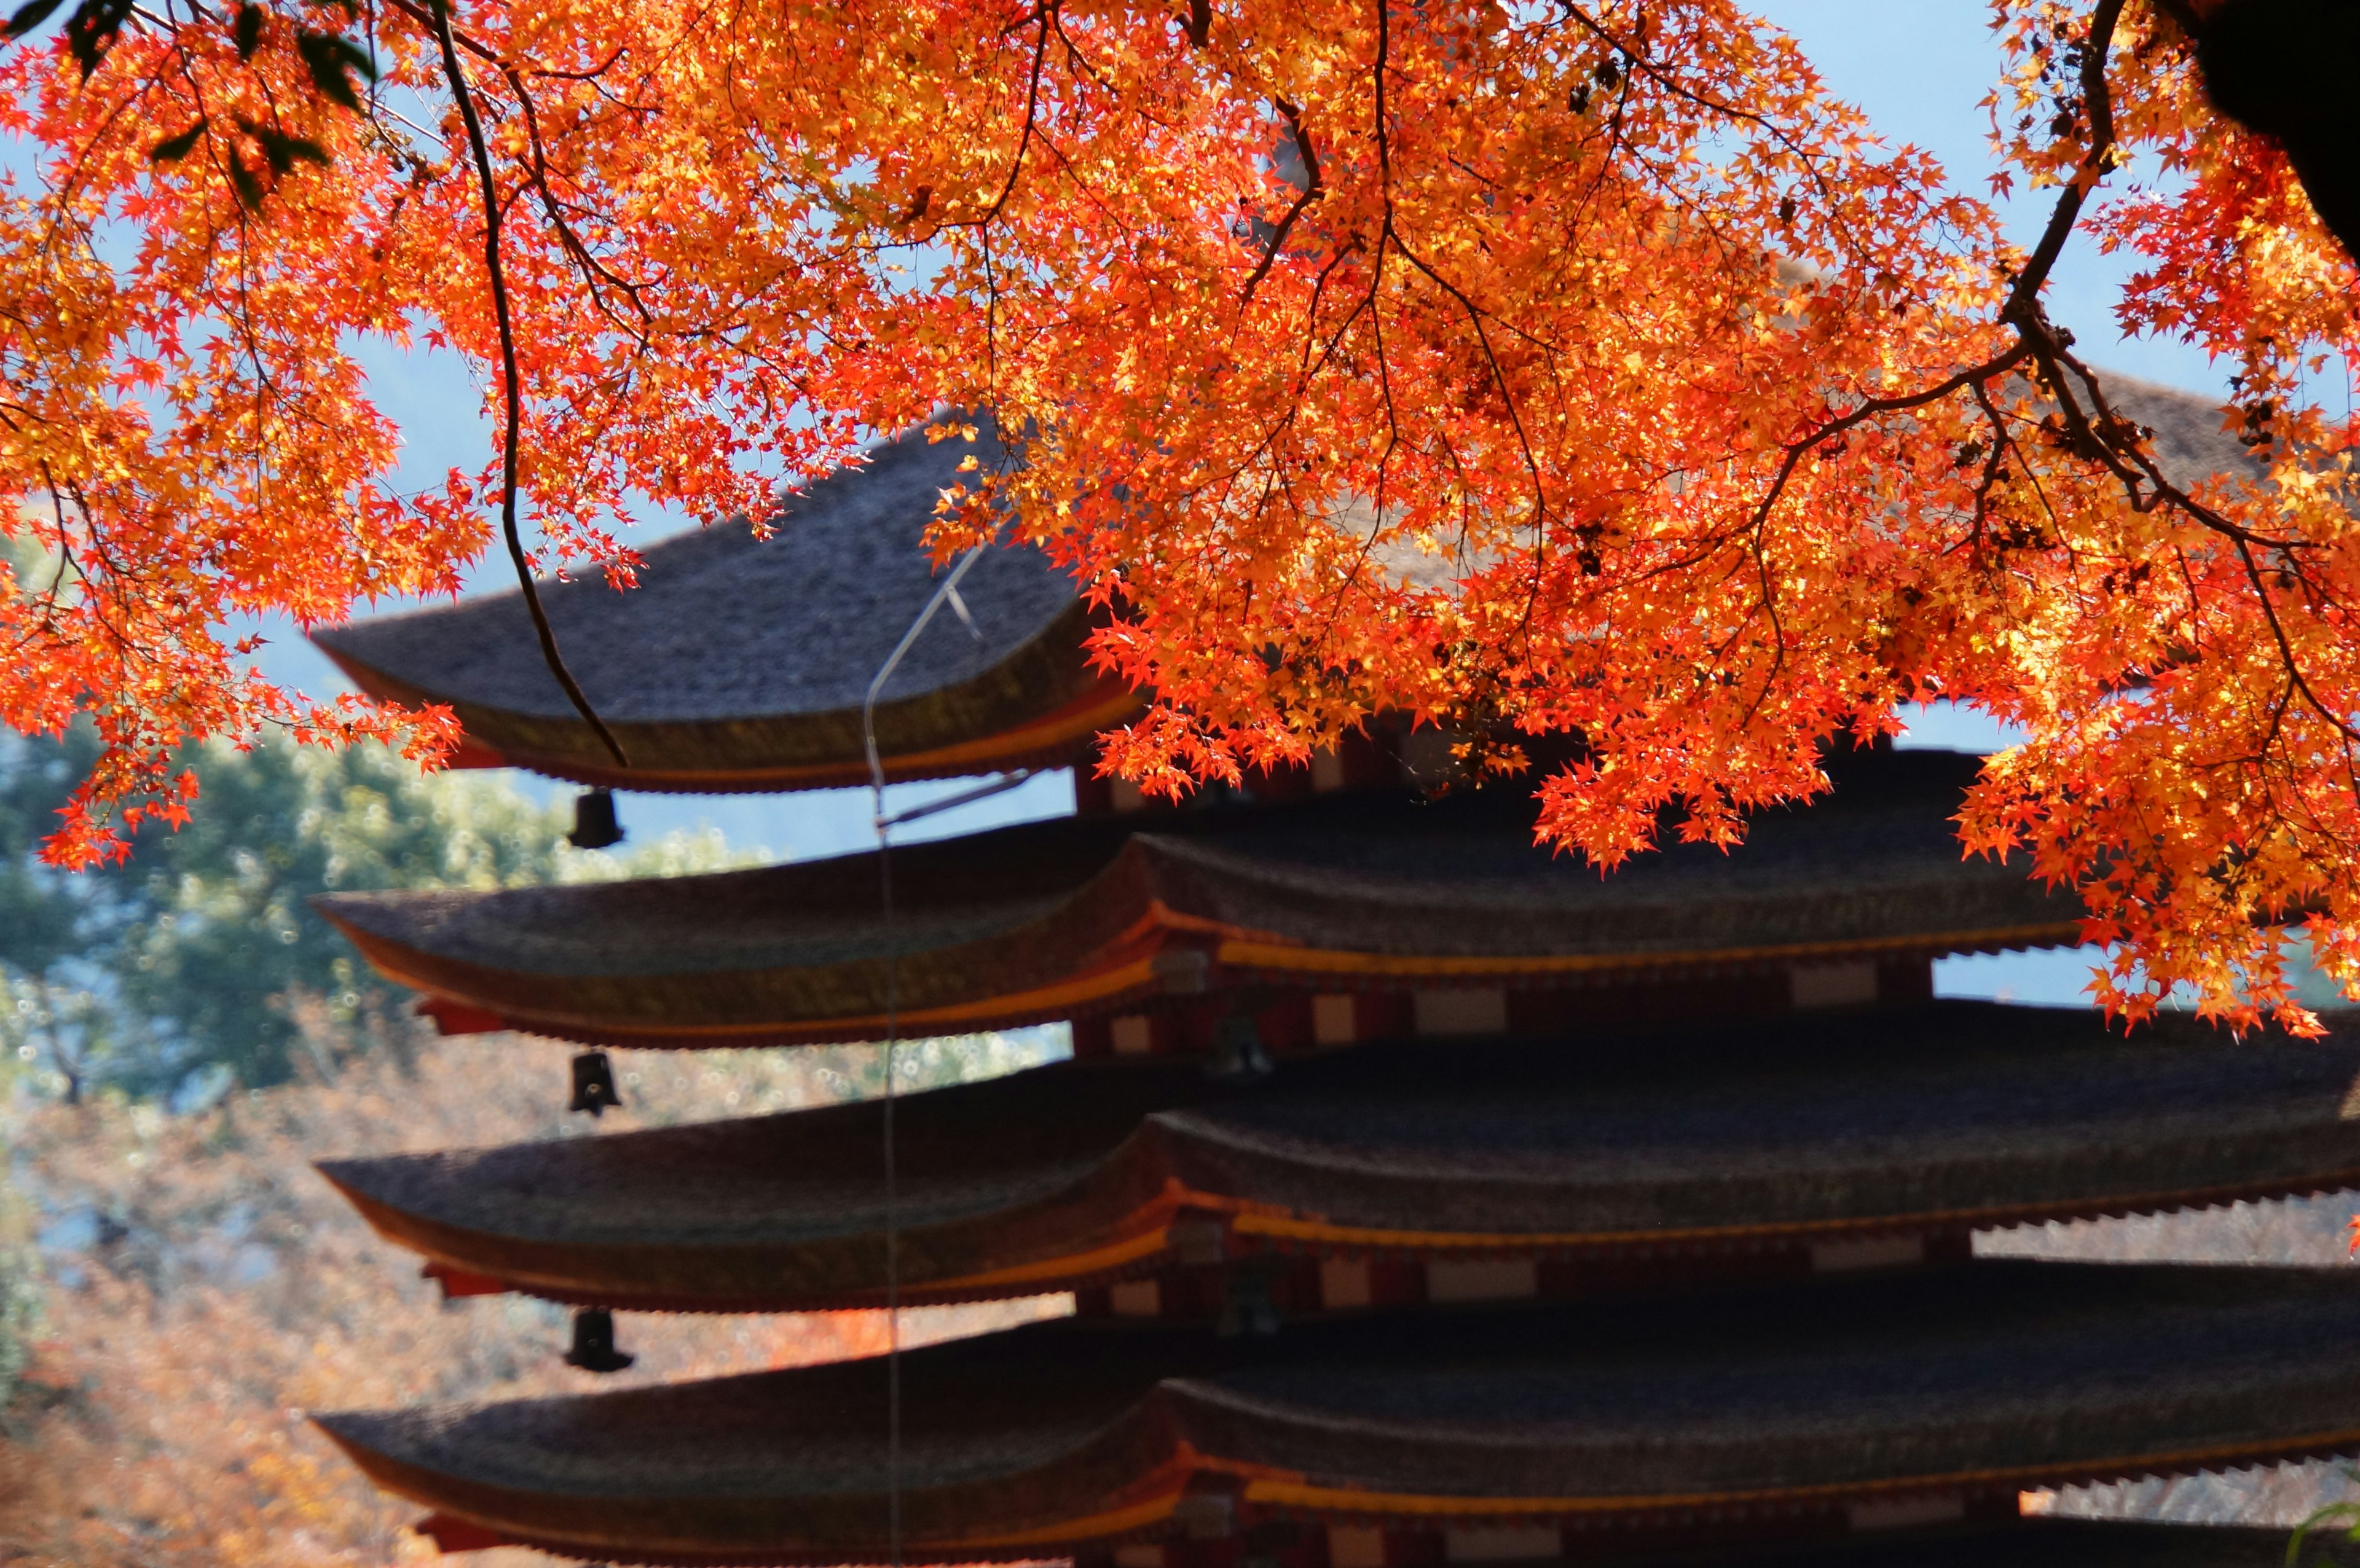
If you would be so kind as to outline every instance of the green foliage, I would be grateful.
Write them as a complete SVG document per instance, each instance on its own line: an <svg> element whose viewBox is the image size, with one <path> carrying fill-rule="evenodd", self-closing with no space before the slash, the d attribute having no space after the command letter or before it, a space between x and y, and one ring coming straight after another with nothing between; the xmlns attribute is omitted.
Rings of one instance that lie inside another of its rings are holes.
<svg viewBox="0 0 2360 1568"><path fill-rule="evenodd" d="M563 822L496 780L457 774L427 779L395 755L374 746L338 752L290 746L237 753L215 745L199 761L205 789L180 832L146 834L128 866L106 874L122 885L133 917L122 928L109 964L124 1007L133 1018L168 1020L172 1047L157 1064L178 1078L184 1060L224 1069L248 1088L284 1079L296 1033L277 1000L298 989L320 993L339 1022L352 1019L375 990L357 954L303 903L315 891L360 888L513 886L552 877Z"/></svg>
<svg viewBox="0 0 2360 1568"><path fill-rule="evenodd" d="M718 835L674 836L620 855L577 853L563 844L565 810L534 804L497 776L459 773L428 776L377 746L336 751L283 744L240 752L216 742L195 756L205 788L180 832L145 831L129 863L70 876L40 865L38 845L96 746L79 730L58 741L0 734L0 1044L70 1099L105 1085L140 1095L236 1083L256 1088L285 1080L304 1038L290 1013L293 998L314 998L339 1025L397 1004L344 941L304 905L317 891L388 887L486 887L707 869L736 859Z"/></svg>
<svg viewBox="0 0 2360 1568"><path fill-rule="evenodd" d="M96 756L99 746L86 729L78 728L63 741L46 744L24 741L0 731L0 956L11 968L32 975L45 974L90 948L105 919L103 889L95 883L77 892L63 876L40 865L28 849L56 826L55 812Z"/></svg>
<svg viewBox="0 0 2360 1568"><path fill-rule="evenodd" d="M2345 1502L2323 1506L2306 1519L2294 1531L2286 1553L2287 1568L2337 1568L2341 1564L2360 1560L2360 1504ZM2346 1478L2360 1479L2360 1474L2346 1468Z"/></svg>

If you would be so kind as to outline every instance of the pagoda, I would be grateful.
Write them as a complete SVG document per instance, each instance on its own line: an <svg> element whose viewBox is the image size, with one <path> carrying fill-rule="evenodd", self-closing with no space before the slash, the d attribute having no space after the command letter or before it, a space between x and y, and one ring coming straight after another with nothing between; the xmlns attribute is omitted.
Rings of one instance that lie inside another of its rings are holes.
<svg viewBox="0 0 2360 1568"><path fill-rule="evenodd" d="M613 1312L778 1312L1072 1294L1071 1317L864 1361L562 1399L318 1418L329 1434L448 1552L514 1543L587 1561L725 1565L1071 1560L1081 1568L1420 1568L1448 1563L1703 1562L1815 1568L2099 1563L2172 1568L2283 1562L2272 1532L2019 1519L2023 1490L2360 1453L2360 1278L2337 1271L1978 1261L1975 1229L2309 1193L2360 1184L2360 1032L2235 1040L2180 1019L2122 1036L2092 1013L1935 999L1936 958L2078 942L2079 907L2012 864L1961 857L1951 823L1976 758L1878 749L1830 755L1823 802L1760 814L1741 850L1679 845L1606 877L1533 846L1526 792L1450 778L1448 737L1381 721L1335 752L1181 810L1080 778L1076 815L892 850L890 919L875 854L678 879L499 891L334 895L318 907L449 1032L508 1028L594 1048L786 1045L1069 1022L1073 1058L997 1080L781 1115L491 1149L327 1162L324 1175L453 1295L518 1291L579 1308L592 1367L613 1364ZM453 704L473 761L522 765L598 787L782 789L865 778L859 710L874 673L938 585L919 537L969 447L908 436L799 495L768 543L722 529L656 545L637 594L559 586L550 608L577 676L635 762L616 768L540 666L513 597L395 617L321 638L368 691ZM1136 700L1089 671L1085 608L1039 554L986 555L886 689L876 728L889 778L943 778L1073 764ZM2208 409L2147 393L2161 448L2209 458Z"/></svg>

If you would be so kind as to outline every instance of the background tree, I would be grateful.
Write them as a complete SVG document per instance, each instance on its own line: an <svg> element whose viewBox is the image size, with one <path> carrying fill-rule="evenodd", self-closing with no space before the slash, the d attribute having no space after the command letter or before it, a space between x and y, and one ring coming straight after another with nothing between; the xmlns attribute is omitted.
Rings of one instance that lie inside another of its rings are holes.
<svg viewBox="0 0 2360 1568"><path fill-rule="evenodd" d="M406 1531L417 1510L375 1489L306 1421L305 1409L572 1392L615 1385L563 1366L568 1313L515 1296L439 1303L414 1257L378 1240L310 1166L328 1154L430 1149L609 1132L831 1101L875 1081L877 1051L865 1048L714 1053L617 1052L626 1106L596 1121L567 1114L563 1051L509 1035L437 1040L414 1019L380 1019L374 1040L310 1007L297 1020L318 1038L296 1051L297 1077L181 1116L114 1096L80 1107L0 1096L0 1130L47 1239L46 1321L14 1404L0 1399L0 1560L85 1568L296 1568L432 1561L432 1544ZM628 1314L621 1333L639 1362L618 1380L637 1385L878 1352L885 1339L880 1312L834 1314ZM1062 1304L1037 1301L906 1312L901 1334L910 1343L1008 1325ZM1039 1051L995 1036L941 1042L916 1067L934 1076L1004 1071L1039 1060ZM502 1552L486 1568L530 1568L543 1558ZM319 1077L318 1061L340 1064L333 1082Z"/></svg>
<svg viewBox="0 0 2360 1568"><path fill-rule="evenodd" d="M65 1099L78 1103L92 1074L115 1054L113 1015L92 992L103 971L103 958L126 916L107 879L80 877L44 864L36 852L95 756L98 746L84 730L52 744L0 735L0 1048L21 1061L39 1060L56 1074Z"/></svg>
<svg viewBox="0 0 2360 1568"><path fill-rule="evenodd" d="M1109 764L1163 790L1304 754L1383 707L1463 727L1487 768L1521 769L1517 734L1578 733L1583 760L1536 783L1542 836L1610 865L1669 833L1733 843L1749 810L1822 789L1821 745L1892 729L1905 701L1961 700L2025 729L1969 802L1968 844L2019 846L2090 905L2089 937L2120 944L2105 999L2134 1017L2184 981L2217 1013L2306 1022L2278 959L2287 927L2305 923L2331 974L2360 980L2360 574L2347 419L2360 328L2333 176L2349 8L2317 0L1994 0L2012 63L1991 104L2013 179L2052 193L2050 222L2025 250L1927 157L1881 146L1785 38L1725 0L1310 0L1279 8L1107 0L781 0L757 14L694 0L239 3L33 0L0 67L0 103L43 167L0 211L0 466L50 568L0 599L0 631L23 656L0 680L0 716L29 732L88 713L104 746L52 853L67 864L115 853L117 825L186 810L180 746L200 735L387 735L421 757L448 739L447 719L310 702L255 680L221 628L251 609L333 617L359 596L444 590L491 535L629 574L611 525L637 499L722 517L940 407L987 409L1023 437L1021 467L975 471L935 528L943 554L1014 534L1042 542L1109 610L1097 652L1156 699ZM2058 256L2078 243L2146 256L2120 307L2126 330L2173 333L2223 356L2250 472L2178 474L2042 304ZM352 344L417 331L483 368L499 453L423 496L388 485L396 434L368 398ZM2244 94L2277 61L2293 100Z"/></svg>
<svg viewBox="0 0 2360 1568"><path fill-rule="evenodd" d="M38 1284L37 1259L31 1244L27 1212L5 1180L0 1180L0 1418L8 1410L29 1353L30 1340L38 1326ZM0 1136L0 1160L5 1160L9 1153L8 1139Z"/></svg>
<svg viewBox="0 0 2360 1568"><path fill-rule="evenodd" d="M497 775L422 775L414 764L374 743L334 751L280 744L241 752L216 740L181 759L203 770L209 786L177 833L150 827L136 857L77 874L47 866L38 850L99 747L84 726L54 742L0 734L0 976L14 1007L0 1018L0 1041L45 1071L69 1102L103 1084L137 1094L268 1086L289 1077L296 1053L338 1035L297 1027L296 1006L312 1003L341 1027L402 1007L339 935L303 907L311 893L341 888L495 887L718 867L745 861L716 835L674 838L611 854L581 854L565 845L563 809L530 801Z"/></svg>

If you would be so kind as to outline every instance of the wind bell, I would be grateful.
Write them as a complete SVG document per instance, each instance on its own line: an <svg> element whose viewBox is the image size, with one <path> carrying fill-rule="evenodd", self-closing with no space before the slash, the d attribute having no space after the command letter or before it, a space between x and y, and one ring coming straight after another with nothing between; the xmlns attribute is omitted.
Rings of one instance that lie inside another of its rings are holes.
<svg viewBox="0 0 2360 1568"><path fill-rule="evenodd" d="M574 1112L586 1112L596 1118L607 1108L619 1108L622 1105L607 1056L602 1050L578 1053L572 1059L572 1096L567 1109Z"/></svg>
<svg viewBox="0 0 2360 1568"><path fill-rule="evenodd" d="M1208 1075L1219 1081L1251 1082L1268 1075L1273 1070L1255 1018L1251 1014L1238 1013L1219 1018L1215 1027L1212 1057L1207 1067Z"/></svg>
<svg viewBox="0 0 2360 1568"><path fill-rule="evenodd" d="M574 803L574 825L566 839L574 848L585 850L603 849L622 842L625 835L620 826L613 794L606 789L594 789L578 795Z"/></svg>
<svg viewBox="0 0 2360 1568"><path fill-rule="evenodd" d="M627 1368L635 1362L635 1356L618 1351L615 1344L615 1327L611 1312L601 1307L578 1310L574 1318L572 1345L563 1358L567 1364L592 1373L607 1374Z"/></svg>

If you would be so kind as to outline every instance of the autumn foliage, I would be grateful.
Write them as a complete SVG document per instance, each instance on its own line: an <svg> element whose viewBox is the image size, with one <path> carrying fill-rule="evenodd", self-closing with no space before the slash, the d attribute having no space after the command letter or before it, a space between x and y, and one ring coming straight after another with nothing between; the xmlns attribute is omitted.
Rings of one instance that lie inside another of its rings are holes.
<svg viewBox="0 0 2360 1568"><path fill-rule="evenodd" d="M507 1295L442 1303L413 1256L376 1239L309 1161L360 1150L423 1149L572 1135L783 1108L833 1098L857 1086L872 1051L619 1055L627 1108L596 1123L564 1113L564 1055L512 1035L434 1042L410 1023L360 1037L331 1025L316 1005L302 1013L316 1040L304 1060L343 1063L334 1074L243 1094L191 1117L115 1098L78 1105L0 1098L0 1141L44 1241L46 1302L31 1359L13 1400L0 1396L0 1562L126 1568L300 1567L432 1561L432 1545L407 1530L420 1510L376 1491L306 1421L306 1410L568 1392L880 1353L887 1343L883 1313L622 1317L619 1338L639 1364L606 1379L563 1365L569 1323L562 1309ZM905 1344L1000 1327L1066 1306L1064 1297L904 1313ZM486 1561L489 1568L546 1561L520 1551ZM967 1067L1009 1064L969 1049Z"/></svg>
<svg viewBox="0 0 2360 1568"><path fill-rule="evenodd" d="M2360 978L2360 647L2344 620L2360 583L2349 471L2355 273L2278 149L2209 108L2191 38L2219 7L2179 0L1997 0L2013 65L1991 108L2015 180L2052 193L2054 220L2028 254L1925 155L1889 147L1823 89L1793 43L1724 0L1306 0L1277 7L1113 0L470 0L122 7L117 34L37 33L0 58L7 125L45 158L0 220L1 465L52 566L0 606L17 660L0 680L0 716L27 728L93 711L113 746L57 853L107 854L110 811L178 809L158 758L182 735L281 724L323 737L393 732L424 756L448 737L442 719L311 705L240 674L221 626L245 609L333 618L359 596L447 588L508 489L498 457L420 497L388 487L394 433L370 402L352 345L412 336L457 348L516 400L517 491L547 553L630 572L613 522L639 496L719 518L939 408L990 410L1026 459L945 500L941 551L1012 534L1042 541L1109 610L1098 655L1156 699L1107 762L1163 790L1305 752L1382 706L1460 727L1484 767L1518 768L1517 735L1578 732L1583 760L1535 783L1543 837L1610 866L1667 833L1732 843L1749 809L1819 791L1823 741L1890 730L1904 701L1956 699L2025 727L1969 803L1969 846L2027 845L2039 872L2082 888L2092 938L2122 944L2106 1001L2136 1016L2177 981L2235 1019L2297 1009L2278 966L2280 930L2305 920L2331 973ZM2125 328L2180 335L2222 356L2255 468L2201 479L2168 472L2040 304L2047 272L2066 245L2128 247L2150 262L2120 303Z"/></svg>

